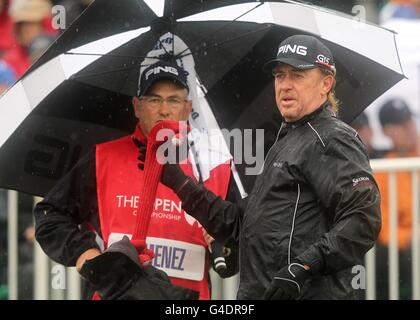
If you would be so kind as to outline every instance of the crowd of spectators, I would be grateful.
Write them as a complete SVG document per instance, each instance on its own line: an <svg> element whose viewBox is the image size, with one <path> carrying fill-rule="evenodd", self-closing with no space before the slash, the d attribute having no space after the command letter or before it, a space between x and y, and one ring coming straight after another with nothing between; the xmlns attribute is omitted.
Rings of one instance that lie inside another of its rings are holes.
<svg viewBox="0 0 420 320"><path fill-rule="evenodd" d="M15 81L24 75L28 69L69 25L78 17L92 0L58 0L54 1L46 0L0 0L0 94ZM65 14L65 25L55 25L53 22L54 17L52 12L59 12ZM53 6L60 6L65 10L53 11Z"/></svg>

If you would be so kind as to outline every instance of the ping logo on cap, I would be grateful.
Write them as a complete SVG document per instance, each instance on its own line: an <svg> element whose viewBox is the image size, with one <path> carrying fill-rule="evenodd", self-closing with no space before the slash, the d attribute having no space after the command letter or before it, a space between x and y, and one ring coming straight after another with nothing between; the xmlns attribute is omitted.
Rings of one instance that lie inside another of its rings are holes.
<svg viewBox="0 0 420 320"><path fill-rule="evenodd" d="M177 76L179 76L178 70L174 67L168 66L157 66L153 68L147 71L147 72L145 75L145 80L147 81L150 75L155 74L159 74L160 72L171 73Z"/></svg>
<svg viewBox="0 0 420 320"><path fill-rule="evenodd" d="M305 56L307 55L307 49L309 49L305 46L299 45L293 45L285 44L287 45L280 46L278 51L277 55L281 53L294 53Z"/></svg>

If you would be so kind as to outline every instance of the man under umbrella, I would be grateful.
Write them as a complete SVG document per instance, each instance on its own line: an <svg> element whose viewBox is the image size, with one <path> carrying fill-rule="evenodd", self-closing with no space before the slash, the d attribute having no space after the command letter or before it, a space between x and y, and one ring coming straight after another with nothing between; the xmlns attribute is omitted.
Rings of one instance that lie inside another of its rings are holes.
<svg viewBox="0 0 420 320"><path fill-rule="evenodd" d="M182 287L198 292L200 299L209 299L209 256L201 225L181 209L180 201L174 192L163 185L158 186L147 235L148 248L154 252L154 258L147 267L140 266L140 260L135 249L128 239L134 232L139 204L146 196L139 193L146 178L146 167L138 168L138 147L142 150L146 148L148 136L154 126L163 120L187 121L192 109L192 102L188 98L189 90L186 71L176 64L160 61L148 67L141 73L138 94L132 101L138 124L133 135L100 144L76 165L35 208L36 228L36 238L44 250L53 260L68 266L74 266L93 286L102 299L176 299L193 297L190 293L178 289ZM230 163L225 163L218 166L204 185L223 198L227 195L230 177ZM193 177L191 162L183 164L184 173ZM102 239L103 250L94 235ZM171 287L168 283L166 273L175 287ZM85 229L79 230L79 225L83 225ZM151 258L150 251L145 251ZM232 273L236 272L233 265Z"/></svg>
<svg viewBox="0 0 420 320"><path fill-rule="evenodd" d="M242 202L235 204L223 200L185 175L176 164L165 164L161 181L175 191L182 201L183 208L200 221L209 234L219 239L233 236L240 239L240 281L238 299L356 299L360 290L352 287L352 265L363 264L364 255L375 243L381 226L380 195L372 174L365 148L353 129L335 117L337 105L333 95L336 71L333 57L329 49L315 37L303 35L294 35L281 42L276 59L269 61L264 68L273 73L277 107L284 119L278 134L277 140L267 155L262 172L257 178L251 194Z"/></svg>

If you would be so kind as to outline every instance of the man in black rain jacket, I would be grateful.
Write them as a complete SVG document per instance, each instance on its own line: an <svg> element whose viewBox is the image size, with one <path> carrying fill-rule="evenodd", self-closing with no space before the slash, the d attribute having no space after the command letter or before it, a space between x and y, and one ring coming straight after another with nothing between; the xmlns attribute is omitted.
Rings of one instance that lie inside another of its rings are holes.
<svg viewBox="0 0 420 320"><path fill-rule="evenodd" d="M335 117L337 107L334 92L336 70L330 50L317 39L311 36L297 35L285 39L280 45L277 58L267 63L265 68L274 74L277 105L284 119L275 144L267 154L262 173L258 176L249 197L235 204L223 200L185 176L174 163L165 165L161 180L178 194L183 203L183 208L200 221L210 234L221 240L232 235L239 239L240 253L240 284L237 299L355 299L360 297L361 289L352 287L352 266L362 264L365 253L374 245L381 227L380 204L380 195L372 174L366 149L354 130Z"/></svg>

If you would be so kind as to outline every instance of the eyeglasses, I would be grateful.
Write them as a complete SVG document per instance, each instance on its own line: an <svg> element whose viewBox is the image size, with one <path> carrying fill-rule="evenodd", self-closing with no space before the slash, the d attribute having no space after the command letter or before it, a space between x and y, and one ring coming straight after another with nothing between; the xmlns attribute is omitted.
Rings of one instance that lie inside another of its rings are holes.
<svg viewBox="0 0 420 320"><path fill-rule="evenodd" d="M184 103L188 101L187 99L183 99L176 97L170 97L165 99L161 97L157 96L143 96L138 99L143 100L151 107L159 107L165 102L166 102L168 106L174 108L178 108L183 107Z"/></svg>

